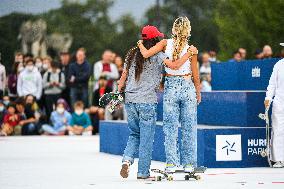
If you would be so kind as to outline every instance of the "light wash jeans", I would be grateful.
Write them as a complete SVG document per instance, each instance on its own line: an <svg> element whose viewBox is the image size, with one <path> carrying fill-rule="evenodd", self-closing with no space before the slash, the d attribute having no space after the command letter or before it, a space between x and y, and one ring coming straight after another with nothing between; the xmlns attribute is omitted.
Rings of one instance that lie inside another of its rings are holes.
<svg viewBox="0 0 284 189"><path fill-rule="evenodd" d="M167 164L181 165L185 166L191 164L196 167L197 165L197 107L196 92L195 87L191 79L187 80L182 77L176 76L165 77L165 87L163 103L163 129L165 136L165 146L166 160ZM180 155L178 148L178 130L179 124L181 127L181 134Z"/></svg>
<svg viewBox="0 0 284 189"><path fill-rule="evenodd" d="M46 124L42 125L42 127L43 131L48 133L51 134L56 135L60 133L61 132L65 131L66 129L66 127L65 126L57 128L54 128L53 126Z"/></svg>
<svg viewBox="0 0 284 189"><path fill-rule="evenodd" d="M149 170L151 163L153 146L154 138L156 123L156 114L157 104L131 103L126 103L125 107L127 114L128 125L130 132L129 138L126 147L124 151L123 161L129 160L131 164L134 162L134 158L137 153L139 157L137 177L148 177L150 174Z"/></svg>

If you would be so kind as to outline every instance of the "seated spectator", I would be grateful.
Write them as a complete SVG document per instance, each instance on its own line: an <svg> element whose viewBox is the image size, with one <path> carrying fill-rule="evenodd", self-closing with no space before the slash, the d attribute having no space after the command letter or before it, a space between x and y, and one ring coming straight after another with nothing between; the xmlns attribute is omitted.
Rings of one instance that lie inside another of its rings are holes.
<svg viewBox="0 0 284 189"><path fill-rule="evenodd" d="M10 97L6 95L4 96L3 97L3 104L7 107L10 103Z"/></svg>
<svg viewBox="0 0 284 189"><path fill-rule="evenodd" d="M263 48L263 58L272 58L273 52L272 53L272 49L269 45L265 45Z"/></svg>
<svg viewBox="0 0 284 189"><path fill-rule="evenodd" d="M258 49L254 52L256 53L254 54L256 59L262 59L263 58L263 54L262 50Z"/></svg>
<svg viewBox="0 0 284 189"><path fill-rule="evenodd" d="M202 63L200 69L200 74L211 74L211 68L209 59L210 57L208 53L203 53L202 56Z"/></svg>
<svg viewBox="0 0 284 189"><path fill-rule="evenodd" d="M37 134L38 131L36 125L37 121L35 117L35 113L32 109L31 105L29 104L26 105L23 99L21 98L20 98L16 100L16 108L21 120L19 123L20 126L22 126L22 135L32 135Z"/></svg>
<svg viewBox="0 0 284 189"><path fill-rule="evenodd" d="M59 100L58 98L57 104L60 103L62 103L63 104L66 111L71 112L71 108L65 99L61 98Z"/></svg>
<svg viewBox="0 0 284 189"><path fill-rule="evenodd" d="M14 64L13 64L11 73L8 76L8 93L9 97L13 99L14 100L16 99L18 95L17 94L17 86L18 70L19 62L14 62Z"/></svg>
<svg viewBox="0 0 284 189"><path fill-rule="evenodd" d="M103 75L107 77L108 82L108 86L112 88L113 86L113 81L119 79L119 73L116 65L112 62L113 56L113 55L112 51L108 50L107 50L103 53L102 58L102 60L95 63L94 66L94 75L95 81L98 81L99 77ZM99 87L98 84L96 84L94 89L96 89Z"/></svg>
<svg viewBox="0 0 284 189"><path fill-rule="evenodd" d="M21 126L19 126L20 118L18 114L16 114L16 109L15 104L10 103L7 107L7 113L4 117L4 118L1 131L0 132L0 136L6 136L16 134L14 135L19 135L21 130Z"/></svg>
<svg viewBox="0 0 284 189"><path fill-rule="evenodd" d="M209 74L204 74L206 75L202 75L201 78L201 92L210 92L212 91L211 80L211 75Z"/></svg>
<svg viewBox="0 0 284 189"><path fill-rule="evenodd" d="M5 105L4 105L2 100L0 100L0 127L3 123L3 120L6 113L6 109Z"/></svg>
<svg viewBox="0 0 284 189"><path fill-rule="evenodd" d="M242 48L239 48L238 51L240 54L242 61L246 60L246 56L247 54L246 49Z"/></svg>
<svg viewBox="0 0 284 189"><path fill-rule="evenodd" d="M51 125L45 124L42 127L44 134L49 135L64 135L67 128L71 123L72 116L71 115L68 111L66 111L64 103L61 101L60 101L57 103L56 110L51 113L50 120Z"/></svg>
<svg viewBox="0 0 284 189"><path fill-rule="evenodd" d="M233 54L233 58L228 61L229 62L240 62L241 60L241 56L239 52L240 51L235 51Z"/></svg>
<svg viewBox="0 0 284 189"><path fill-rule="evenodd" d="M91 123L91 121L87 113L84 112L84 103L81 101L77 101L74 105L74 112L72 115L70 126L68 126L68 134L71 135L92 135L92 131L93 129Z"/></svg>
<svg viewBox="0 0 284 189"><path fill-rule="evenodd" d="M43 76L43 86L45 98L45 102L46 114L48 118L56 105L57 100L61 97L61 94L63 90L65 87L65 79L64 75L59 68L59 66L54 62L51 63L51 68L45 72L45 73Z"/></svg>
<svg viewBox="0 0 284 189"><path fill-rule="evenodd" d="M27 96L25 95L31 94L36 97L37 100L40 100L42 93L42 78L37 68L35 68L34 63L35 62L31 59L28 59L26 63L26 66L24 70L19 74L17 84L17 91L19 96L22 97Z"/></svg>

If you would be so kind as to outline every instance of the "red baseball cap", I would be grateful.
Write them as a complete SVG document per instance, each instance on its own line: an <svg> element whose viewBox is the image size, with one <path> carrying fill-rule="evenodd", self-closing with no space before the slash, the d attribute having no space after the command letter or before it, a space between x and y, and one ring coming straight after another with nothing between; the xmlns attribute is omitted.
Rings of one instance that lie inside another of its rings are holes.
<svg viewBox="0 0 284 189"><path fill-rule="evenodd" d="M164 37L164 34L162 33L154 26L146 25L148 26L143 27L142 32L142 39L150 39L158 37Z"/></svg>

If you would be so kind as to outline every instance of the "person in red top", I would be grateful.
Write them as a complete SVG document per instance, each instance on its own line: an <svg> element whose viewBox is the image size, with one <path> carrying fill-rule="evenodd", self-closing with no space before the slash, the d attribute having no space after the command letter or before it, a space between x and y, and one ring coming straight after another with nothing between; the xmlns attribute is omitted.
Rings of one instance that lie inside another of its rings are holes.
<svg viewBox="0 0 284 189"><path fill-rule="evenodd" d="M20 117L17 113L16 115L16 108L15 104L10 103L7 108L7 113L4 117L4 122L3 120L2 128L0 134L1 136L5 136L15 134L13 133L18 134L20 129L21 128L17 128L19 127Z"/></svg>

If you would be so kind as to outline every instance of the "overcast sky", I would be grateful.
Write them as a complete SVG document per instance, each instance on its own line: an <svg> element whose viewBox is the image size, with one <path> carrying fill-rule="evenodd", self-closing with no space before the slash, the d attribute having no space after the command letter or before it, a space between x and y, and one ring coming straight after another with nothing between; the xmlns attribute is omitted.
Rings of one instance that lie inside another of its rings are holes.
<svg viewBox="0 0 284 189"><path fill-rule="evenodd" d="M35 14L45 12L51 9L55 9L61 6L61 0L0 0L0 17L9 14L13 12L18 12L31 13ZM137 21L141 21L147 9L155 4L156 0L114 0L114 4L110 10L110 15L113 20L124 14L130 13L130 14L134 16Z"/></svg>

